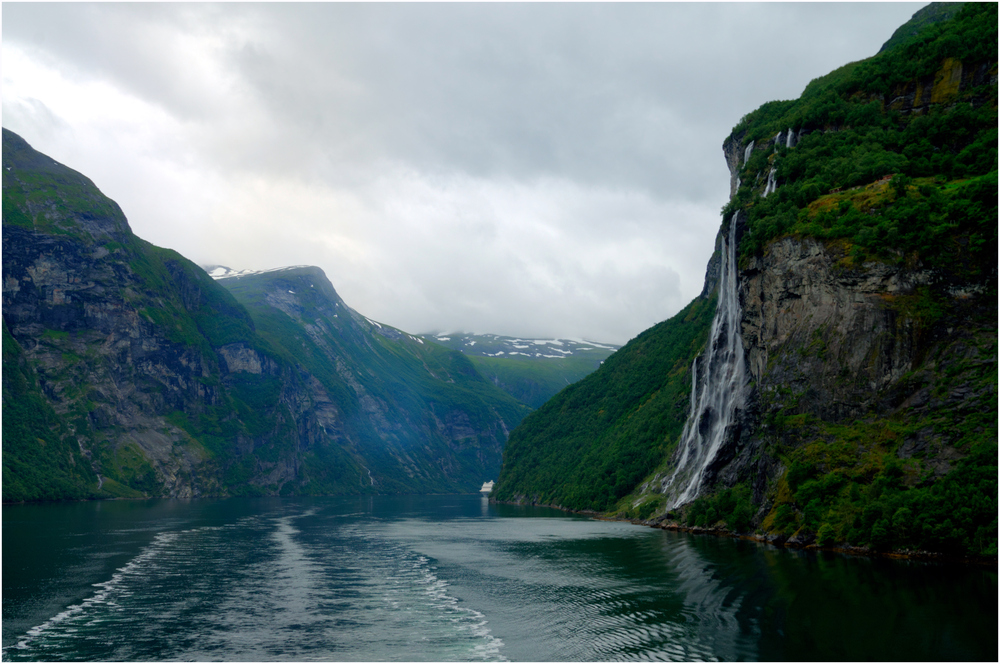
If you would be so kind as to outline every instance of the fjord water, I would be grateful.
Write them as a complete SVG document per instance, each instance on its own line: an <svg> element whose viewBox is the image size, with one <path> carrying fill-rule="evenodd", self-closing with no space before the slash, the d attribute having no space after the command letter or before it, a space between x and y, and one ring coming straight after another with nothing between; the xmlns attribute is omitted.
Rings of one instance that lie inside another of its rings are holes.
<svg viewBox="0 0 1000 664"><path fill-rule="evenodd" d="M666 532L629 524L599 521L546 509L490 505L480 496L101 502L3 507L3 660L11 660L501 660L995 660L997 656L997 568L860 558L785 550L746 541Z"/></svg>

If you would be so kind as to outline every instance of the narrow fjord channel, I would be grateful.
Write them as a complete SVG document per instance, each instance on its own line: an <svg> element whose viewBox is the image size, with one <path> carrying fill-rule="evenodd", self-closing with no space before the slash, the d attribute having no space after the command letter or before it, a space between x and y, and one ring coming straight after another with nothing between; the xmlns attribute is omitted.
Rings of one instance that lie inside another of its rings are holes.
<svg viewBox="0 0 1000 664"><path fill-rule="evenodd" d="M343 498L63 503L3 506L3 660L18 660L324 660L547 661L652 660L994 660L997 649L996 569L868 559L779 549L758 543L677 533L591 519L547 509L488 504L481 496Z"/></svg>

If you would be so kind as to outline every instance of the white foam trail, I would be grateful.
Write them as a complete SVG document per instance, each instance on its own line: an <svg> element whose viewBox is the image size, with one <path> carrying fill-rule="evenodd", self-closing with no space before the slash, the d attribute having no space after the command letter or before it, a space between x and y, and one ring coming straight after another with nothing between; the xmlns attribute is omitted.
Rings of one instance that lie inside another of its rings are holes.
<svg viewBox="0 0 1000 664"><path fill-rule="evenodd" d="M424 593L431 600L433 605L444 610L466 615L457 615L451 619L459 631L468 631L483 642L472 647L477 658L493 661L507 661L500 651L504 644L502 640L492 635L484 614L474 609L460 605L458 599L448 594L446 590L449 584L435 575L430 566L428 557L420 555L414 565L420 576L417 582L426 586Z"/></svg>
<svg viewBox="0 0 1000 664"><path fill-rule="evenodd" d="M110 580L92 585L102 589L80 603L69 607L40 625L30 629L14 648L24 649L33 640L52 628L66 621L83 613L93 606L109 602L109 596L125 577L136 573L139 568L147 564L161 552L163 548L177 538L178 533L161 533L156 536L153 542L141 553L124 566L115 571Z"/></svg>
<svg viewBox="0 0 1000 664"><path fill-rule="evenodd" d="M20 650L28 648L33 641L68 621L83 617L93 608L102 605L116 605L115 593L120 589L122 582L130 577L145 575L148 568L164 549L176 540L181 532L169 532L156 535L152 543L124 566L116 570L108 581L92 584L101 590L79 603L71 606L41 624L31 628L18 642L8 648Z"/></svg>

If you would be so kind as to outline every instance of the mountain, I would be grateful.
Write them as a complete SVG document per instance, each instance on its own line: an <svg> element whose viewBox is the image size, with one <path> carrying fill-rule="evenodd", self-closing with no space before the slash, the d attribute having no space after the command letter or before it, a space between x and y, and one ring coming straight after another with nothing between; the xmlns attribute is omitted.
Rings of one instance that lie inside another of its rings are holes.
<svg viewBox="0 0 1000 664"><path fill-rule="evenodd" d="M569 339L527 339L488 334L455 333L422 335L424 338L461 352L469 358L480 374L518 400L533 408L538 408L563 388L580 380L595 370L620 347L616 345Z"/></svg>
<svg viewBox="0 0 1000 664"><path fill-rule="evenodd" d="M375 475L373 480L379 491L418 492L471 491L498 474L507 433L530 410L480 376L471 362L460 353L364 317L346 305L322 271L315 267L297 267L215 278L249 311L259 334L283 360L302 366L330 397L323 405L320 426L326 435L355 449Z"/></svg>
<svg viewBox="0 0 1000 664"><path fill-rule="evenodd" d="M120 208L82 175L33 150L22 138L4 129L3 140L3 501L108 497L473 491L498 471L505 434L529 410L477 374L465 357L369 322L346 307L318 268L302 268L236 281L233 288L246 305L197 266L175 252L154 246L134 236Z"/></svg>
<svg viewBox="0 0 1000 664"><path fill-rule="evenodd" d="M723 144L732 186L702 295L679 315L637 337L590 376L557 396L512 431L494 496L499 500L550 503L666 525L741 532L777 542L870 550L923 550L977 556L997 554L997 7L970 3L944 20L901 28L901 38L877 55L811 82L798 100L768 103L743 118ZM623 364L639 381L656 376L648 388L636 388L615 374Z"/></svg>
<svg viewBox="0 0 1000 664"><path fill-rule="evenodd" d="M477 334L462 332L432 334L408 335L388 326L365 319L373 326L373 330L391 338L409 337L411 341L443 346L459 352L468 357L479 374L518 401L534 409L539 407L563 388L581 379L598 368L619 346L576 339L530 339L490 334ZM277 268L265 271L235 270L224 265L203 265L205 272L228 287L237 282L227 281L231 278L285 271L293 268Z"/></svg>

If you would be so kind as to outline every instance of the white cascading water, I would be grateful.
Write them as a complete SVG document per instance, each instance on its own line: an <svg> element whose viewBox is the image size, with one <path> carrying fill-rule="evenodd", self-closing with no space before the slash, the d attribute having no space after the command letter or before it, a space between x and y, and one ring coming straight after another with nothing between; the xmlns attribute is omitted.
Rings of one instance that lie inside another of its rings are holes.
<svg viewBox="0 0 1000 664"><path fill-rule="evenodd" d="M774 192L777 186L776 181L776 177L777 169L772 167L769 172L768 179L765 189L761 197L766 197L770 193Z"/></svg>
<svg viewBox="0 0 1000 664"><path fill-rule="evenodd" d="M786 143L785 148L789 148L793 147L794 135L793 129L789 128L787 137L786 138Z"/></svg>
<svg viewBox="0 0 1000 664"><path fill-rule="evenodd" d="M680 457L674 472L662 483L662 489L668 498L668 509L673 509L696 498L701 487L704 471L714 459L725 439L727 430L735 420L736 412L744 407L746 384L743 347L740 334L740 310L737 291L736 248L736 230L738 211L731 218L728 236L722 239L722 256L719 272L717 309L712 324L708 346L692 365L692 388L689 415L680 439Z"/></svg>
<svg viewBox="0 0 1000 664"><path fill-rule="evenodd" d="M744 165L748 161L753 150L754 146L754 141L751 141L745 149L744 156Z"/></svg>

